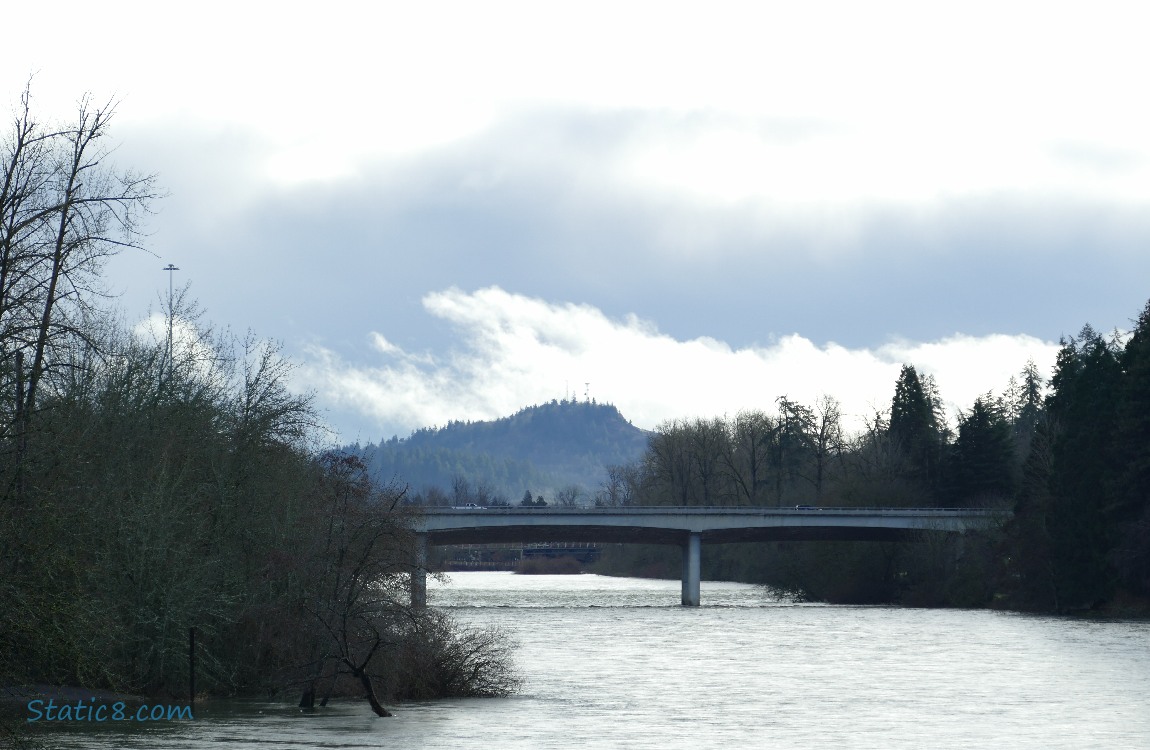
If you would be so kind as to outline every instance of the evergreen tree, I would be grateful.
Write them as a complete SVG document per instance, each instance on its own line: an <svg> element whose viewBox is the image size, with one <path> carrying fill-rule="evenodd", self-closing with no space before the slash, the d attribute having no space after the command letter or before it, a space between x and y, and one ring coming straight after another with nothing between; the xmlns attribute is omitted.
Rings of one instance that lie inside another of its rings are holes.
<svg viewBox="0 0 1150 750"><path fill-rule="evenodd" d="M1002 395L996 399L997 405L1008 423L1012 428L1016 425L1019 419L1019 405L1022 389L1017 379L1013 376L1010 376L1006 389Z"/></svg>
<svg viewBox="0 0 1150 750"><path fill-rule="evenodd" d="M1046 402L1055 425L1050 482L1051 504L1047 519L1058 608L1064 610L1093 606L1106 600L1113 592L1114 574L1106 559L1113 539L1105 513L1105 489L1118 471L1111 445L1116 423L1120 371L1117 346L1086 325L1076 339L1072 337L1063 341L1052 380L1053 392Z"/></svg>
<svg viewBox="0 0 1150 750"><path fill-rule="evenodd" d="M1136 593L1150 596L1150 301L1140 315L1120 357L1121 377L1114 437L1114 448L1120 471L1114 484L1108 514L1115 529L1116 545L1112 557L1121 583Z"/></svg>
<svg viewBox="0 0 1150 750"><path fill-rule="evenodd" d="M1040 611L1060 610L1054 565L1053 542L1051 538L1049 519L1053 504L1050 488L1053 471L1053 453L1054 431L1050 420L1042 415L1035 428L1030 451L1024 463L1020 488L1016 501L1013 517L1008 524L1001 562L1003 570L1002 589L1006 606L1016 609Z"/></svg>
<svg viewBox="0 0 1150 750"><path fill-rule="evenodd" d="M1033 359L1029 359L1018 378L1011 376L1006 390L998 400L1001 409L1010 427L1013 439L1016 462L1016 474L1021 474L1030 451L1036 427L1043 413L1044 380L1038 371Z"/></svg>
<svg viewBox="0 0 1150 750"><path fill-rule="evenodd" d="M1029 436L1033 431L1043 407L1044 380L1038 371L1033 359L1029 359L1021 374L1022 380L1014 407L1016 415L1014 422L1015 433Z"/></svg>
<svg viewBox="0 0 1150 750"><path fill-rule="evenodd" d="M996 498L1008 498L1014 495L1014 450L1010 427L1004 415L989 394L975 400L970 412L960 417L958 437L954 447L954 482L955 500L962 505L970 505Z"/></svg>
<svg viewBox="0 0 1150 750"><path fill-rule="evenodd" d="M771 466L775 481L775 499L777 504L783 504L784 488L793 484L795 479L801 475L804 465L810 460L812 443L811 436L813 431L814 417L810 409L783 396L776 399L779 413L771 446Z"/></svg>
<svg viewBox="0 0 1150 750"><path fill-rule="evenodd" d="M937 399L937 393L928 393L923 381L913 365L904 365L897 381L891 408L890 433L900 451L909 463L911 475L923 482L930 491L936 490L940 473L942 437L940 433Z"/></svg>

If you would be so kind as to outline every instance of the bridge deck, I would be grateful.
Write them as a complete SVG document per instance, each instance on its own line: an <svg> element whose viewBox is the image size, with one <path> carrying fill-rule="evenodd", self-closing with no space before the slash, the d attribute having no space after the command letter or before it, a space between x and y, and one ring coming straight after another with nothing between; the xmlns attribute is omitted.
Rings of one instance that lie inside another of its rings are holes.
<svg viewBox="0 0 1150 750"><path fill-rule="evenodd" d="M707 543L784 540L875 540L912 538L924 531L959 532L996 525L1009 516L1009 512L983 509L908 508L778 508L750 507L656 507L572 508L497 508L475 509L424 508L414 523L417 531L425 533L430 544L569 541L626 542L682 544L694 533Z"/></svg>

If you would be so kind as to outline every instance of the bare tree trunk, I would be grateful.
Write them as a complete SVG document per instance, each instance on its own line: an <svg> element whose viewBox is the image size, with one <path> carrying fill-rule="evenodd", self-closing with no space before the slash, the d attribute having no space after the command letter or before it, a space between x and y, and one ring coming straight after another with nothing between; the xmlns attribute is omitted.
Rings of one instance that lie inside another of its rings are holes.
<svg viewBox="0 0 1150 750"><path fill-rule="evenodd" d="M392 717L391 713L385 709L379 701L375 693L374 687L369 675L364 669L357 669L353 671L353 676L358 677L364 689L370 705L373 711L380 717Z"/></svg>
<svg viewBox="0 0 1150 750"><path fill-rule="evenodd" d="M82 107L74 136L67 180L62 203L59 208L57 228L53 249L50 275L43 303L25 397L24 410L24 419L28 420L34 409L39 384L45 365L45 356L52 327L53 316L58 300L58 287L64 271L64 262L70 247L69 232L80 173L93 165L85 162L85 151L89 143L102 133L104 119L98 110L89 129L87 110Z"/></svg>

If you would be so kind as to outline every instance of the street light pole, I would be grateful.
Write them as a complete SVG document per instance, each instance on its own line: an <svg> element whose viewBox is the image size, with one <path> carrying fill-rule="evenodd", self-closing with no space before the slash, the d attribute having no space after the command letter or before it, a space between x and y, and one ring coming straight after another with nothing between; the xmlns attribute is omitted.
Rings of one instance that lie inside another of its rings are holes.
<svg viewBox="0 0 1150 750"><path fill-rule="evenodd" d="M163 270L169 272L169 280L168 341L168 358L169 378L174 371L173 346L173 322L174 314L173 303L174 297L173 276L173 272L181 269L170 263Z"/></svg>

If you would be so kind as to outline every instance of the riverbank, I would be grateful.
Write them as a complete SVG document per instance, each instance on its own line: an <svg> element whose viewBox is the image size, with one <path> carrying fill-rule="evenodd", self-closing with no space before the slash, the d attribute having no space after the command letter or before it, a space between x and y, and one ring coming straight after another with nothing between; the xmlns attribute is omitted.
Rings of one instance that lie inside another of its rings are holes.
<svg viewBox="0 0 1150 750"><path fill-rule="evenodd" d="M1097 610L1085 612L1083 616L1110 619L1150 620L1150 598L1137 596L1124 591L1119 591L1111 600Z"/></svg>
<svg viewBox="0 0 1150 750"><path fill-rule="evenodd" d="M728 581L763 586L778 597L794 601L841 605L881 605L925 609L978 609L1113 620L1150 620L1150 598L1119 589L1106 603L1090 609L1056 611L1026 608L997 590L1003 583L986 550L994 545L994 539L967 534L962 556L955 553L954 540L941 540L931 544L860 542L811 542L720 544L706 546L702 556L703 581ZM604 576L680 580L682 551L669 545L606 545L601 558L586 571ZM934 578L924 574L933 569Z"/></svg>

